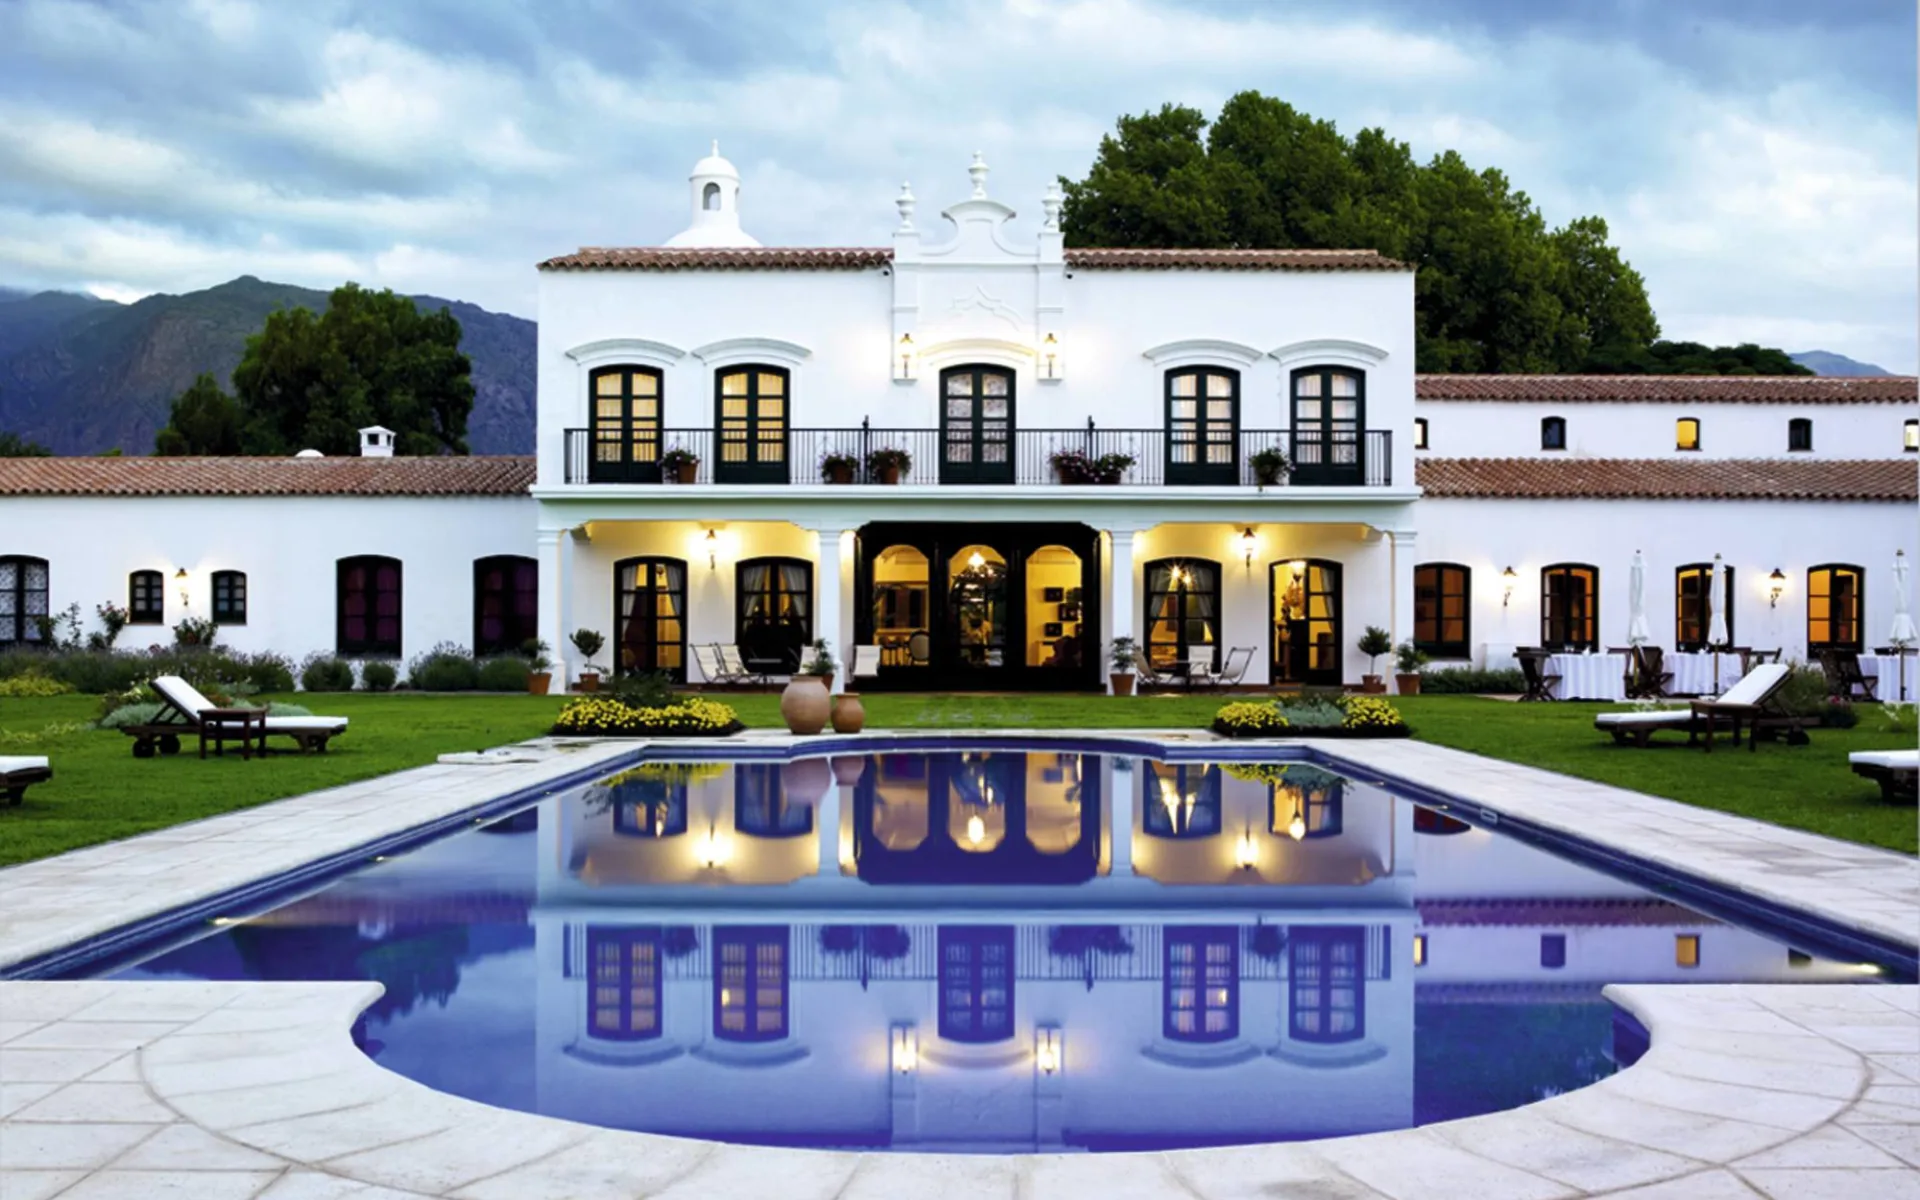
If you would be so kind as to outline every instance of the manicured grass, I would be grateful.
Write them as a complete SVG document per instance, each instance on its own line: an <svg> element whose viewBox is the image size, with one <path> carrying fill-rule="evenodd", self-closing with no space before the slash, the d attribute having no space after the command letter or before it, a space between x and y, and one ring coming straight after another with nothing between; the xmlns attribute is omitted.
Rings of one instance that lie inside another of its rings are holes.
<svg viewBox="0 0 1920 1200"><path fill-rule="evenodd" d="M0 700L0 753L46 754L54 758L55 780L31 789L22 807L0 810L0 863L22 861L431 762L441 753L498 745L543 733L563 701L557 697L353 694L299 697L317 712L349 716L353 727L324 755L278 754L266 761L197 759L191 742L180 755L134 760L124 734L94 730L46 733L49 727L92 720L98 699L85 696ZM1591 727L1598 704L1522 704L1446 695L1395 700L1420 739L1832 836L1913 853L1917 843L1914 809L1884 806L1874 785L1851 774L1845 760L1849 750L1912 747L1916 736L1911 713L1897 729L1879 708L1865 707L1855 730L1817 730L1809 747L1764 744L1755 754L1725 746L1709 756L1676 741L1644 751L1617 747ZM1173 695L1126 699L1073 695L868 695L863 696L870 728L1203 728L1221 702L1217 697ZM750 727L779 727L778 696L769 694L727 697ZM34 734L30 743L6 735Z"/></svg>

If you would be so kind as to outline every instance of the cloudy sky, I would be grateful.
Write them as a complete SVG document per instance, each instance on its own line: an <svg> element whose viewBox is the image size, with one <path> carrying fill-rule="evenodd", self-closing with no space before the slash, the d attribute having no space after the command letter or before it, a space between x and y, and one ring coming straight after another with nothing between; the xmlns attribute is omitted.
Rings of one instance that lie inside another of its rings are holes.
<svg viewBox="0 0 1920 1200"><path fill-rule="evenodd" d="M532 317L535 261L580 245L656 244L687 223L686 170L715 137L742 172L745 226L766 244L874 244L887 238L899 183L910 179L925 213L964 196L969 153L981 149L994 169L989 191L1031 215L1049 178L1082 176L1115 116L1182 101L1211 113L1234 91L1258 88L1352 131L1379 124L1423 158L1447 147L1508 172L1554 223L1597 212L1644 275L1667 336L1835 350L1906 373L1916 368L1916 30L1912 0L1217 0L880 0L0 0L0 286L88 289L117 298L198 289L244 273L325 288L345 279L459 298Z"/></svg>

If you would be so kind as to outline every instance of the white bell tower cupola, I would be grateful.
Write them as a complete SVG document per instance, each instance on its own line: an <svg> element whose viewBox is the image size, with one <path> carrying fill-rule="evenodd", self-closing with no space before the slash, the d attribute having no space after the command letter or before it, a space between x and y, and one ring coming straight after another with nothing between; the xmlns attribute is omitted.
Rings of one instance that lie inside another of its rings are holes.
<svg viewBox="0 0 1920 1200"><path fill-rule="evenodd" d="M690 227L666 241L665 246L671 248L756 248L761 244L742 230L739 221L740 176L733 164L720 155L716 140L710 154L695 164L690 179L691 206L692 210Z"/></svg>

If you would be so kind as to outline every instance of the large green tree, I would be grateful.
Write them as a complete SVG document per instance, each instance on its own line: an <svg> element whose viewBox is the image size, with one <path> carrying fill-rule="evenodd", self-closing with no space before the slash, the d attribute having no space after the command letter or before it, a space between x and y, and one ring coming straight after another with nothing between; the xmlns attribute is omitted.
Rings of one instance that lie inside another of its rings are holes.
<svg viewBox="0 0 1920 1200"><path fill-rule="evenodd" d="M1175 105L1119 119L1084 180L1064 179L1063 228L1068 245L1109 247L1371 248L1416 266L1417 369L1433 372L1637 372L1683 370L1702 363L1728 361L1757 373L1807 374L1779 351L1697 347L1677 352L1663 342L1642 278L1613 246L1604 220L1585 216L1551 230L1530 198L1496 169L1476 169L1450 150L1422 164L1381 129L1363 129L1352 139L1282 101L1250 90L1231 97L1211 125L1198 109Z"/></svg>
<svg viewBox="0 0 1920 1200"><path fill-rule="evenodd" d="M0 431L0 458L17 457L50 457L52 452L40 444L29 441L10 431Z"/></svg>
<svg viewBox="0 0 1920 1200"><path fill-rule="evenodd" d="M422 314L411 299L388 290L373 292L350 282L332 292L323 315L298 306L270 313L261 332L249 337L243 357L232 376L238 444L220 390L204 375L175 403L174 418L156 441L158 453L285 454L312 447L332 456L357 453L359 429L378 424L396 431L396 452L410 455L467 454L466 431L474 396L469 358L460 352L461 325L446 309Z"/></svg>

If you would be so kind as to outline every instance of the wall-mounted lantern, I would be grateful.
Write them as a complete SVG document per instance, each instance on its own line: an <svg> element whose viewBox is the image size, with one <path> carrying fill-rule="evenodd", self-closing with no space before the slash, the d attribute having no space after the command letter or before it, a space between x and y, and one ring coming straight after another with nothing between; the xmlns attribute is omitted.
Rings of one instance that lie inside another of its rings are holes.
<svg viewBox="0 0 1920 1200"><path fill-rule="evenodd" d="M1245 828L1236 843L1235 854L1236 868L1243 870L1251 870L1256 866L1258 859L1258 850L1249 825Z"/></svg>
<svg viewBox="0 0 1920 1200"><path fill-rule="evenodd" d="M893 357L893 379L897 382L909 382L914 380L917 354L913 340L910 333L903 333L898 340Z"/></svg>
<svg viewBox="0 0 1920 1200"><path fill-rule="evenodd" d="M1769 577L1770 608L1776 607L1779 600L1784 591L1786 583L1786 578L1781 568L1774 568Z"/></svg>
<svg viewBox="0 0 1920 1200"><path fill-rule="evenodd" d="M1503 607L1508 607L1517 582L1517 574L1513 566L1507 566L1501 574L1503 589Z"/></svg>
<svg viewBox="0 0 1920 1200"><path fill-rule="evenodd" d="M1058 381L1064 377L1064 358L1058 335L1053 332L1048 332L1042 337L1039 349L1039 378L1043 381Z"/></svg>
<svg viewBox="0 0 1920 1200"><path fill-rule="evenodd" d="M708 529L705 535L704 541L709 561L710 571L717 570L717 561L718 543L717 532L713 529Z"/></svg>
<svg viewBox="0 0 1920 1200"><path fill-rule="evenodd" d="M1239 539L1246 568L1250 571L1257 542L1257 537L1251 526L1246 526L1241 534Z"/></svg>
<svg viewBox="0 0 1920 1200"><path fill-rule="evenodd" d="M891 1068L897 1075L911 1075L917 1068L917 1040L914 1027L909 1025L894 1025L891 1030L890 1045Z"/></svg>
<svg viewBox="0 0 1920 1200"><path fill-rule="evenodd" d="M176 571L174 579L179 592L179 598L182 608L189 605L189 593L188 588L189 574L186 569L181 568Z"/></svg>
<svg viewBox="0 0 1920 1200"><path fill-rule="evenodd" d="M1035 1060L1037 1068L1044 1074L1050 1076L1058 1072L1062 1066L1063 1048L1063 1040L1059 1028L1054 1026L1038 1026L1035 1033Z"/></svg>

